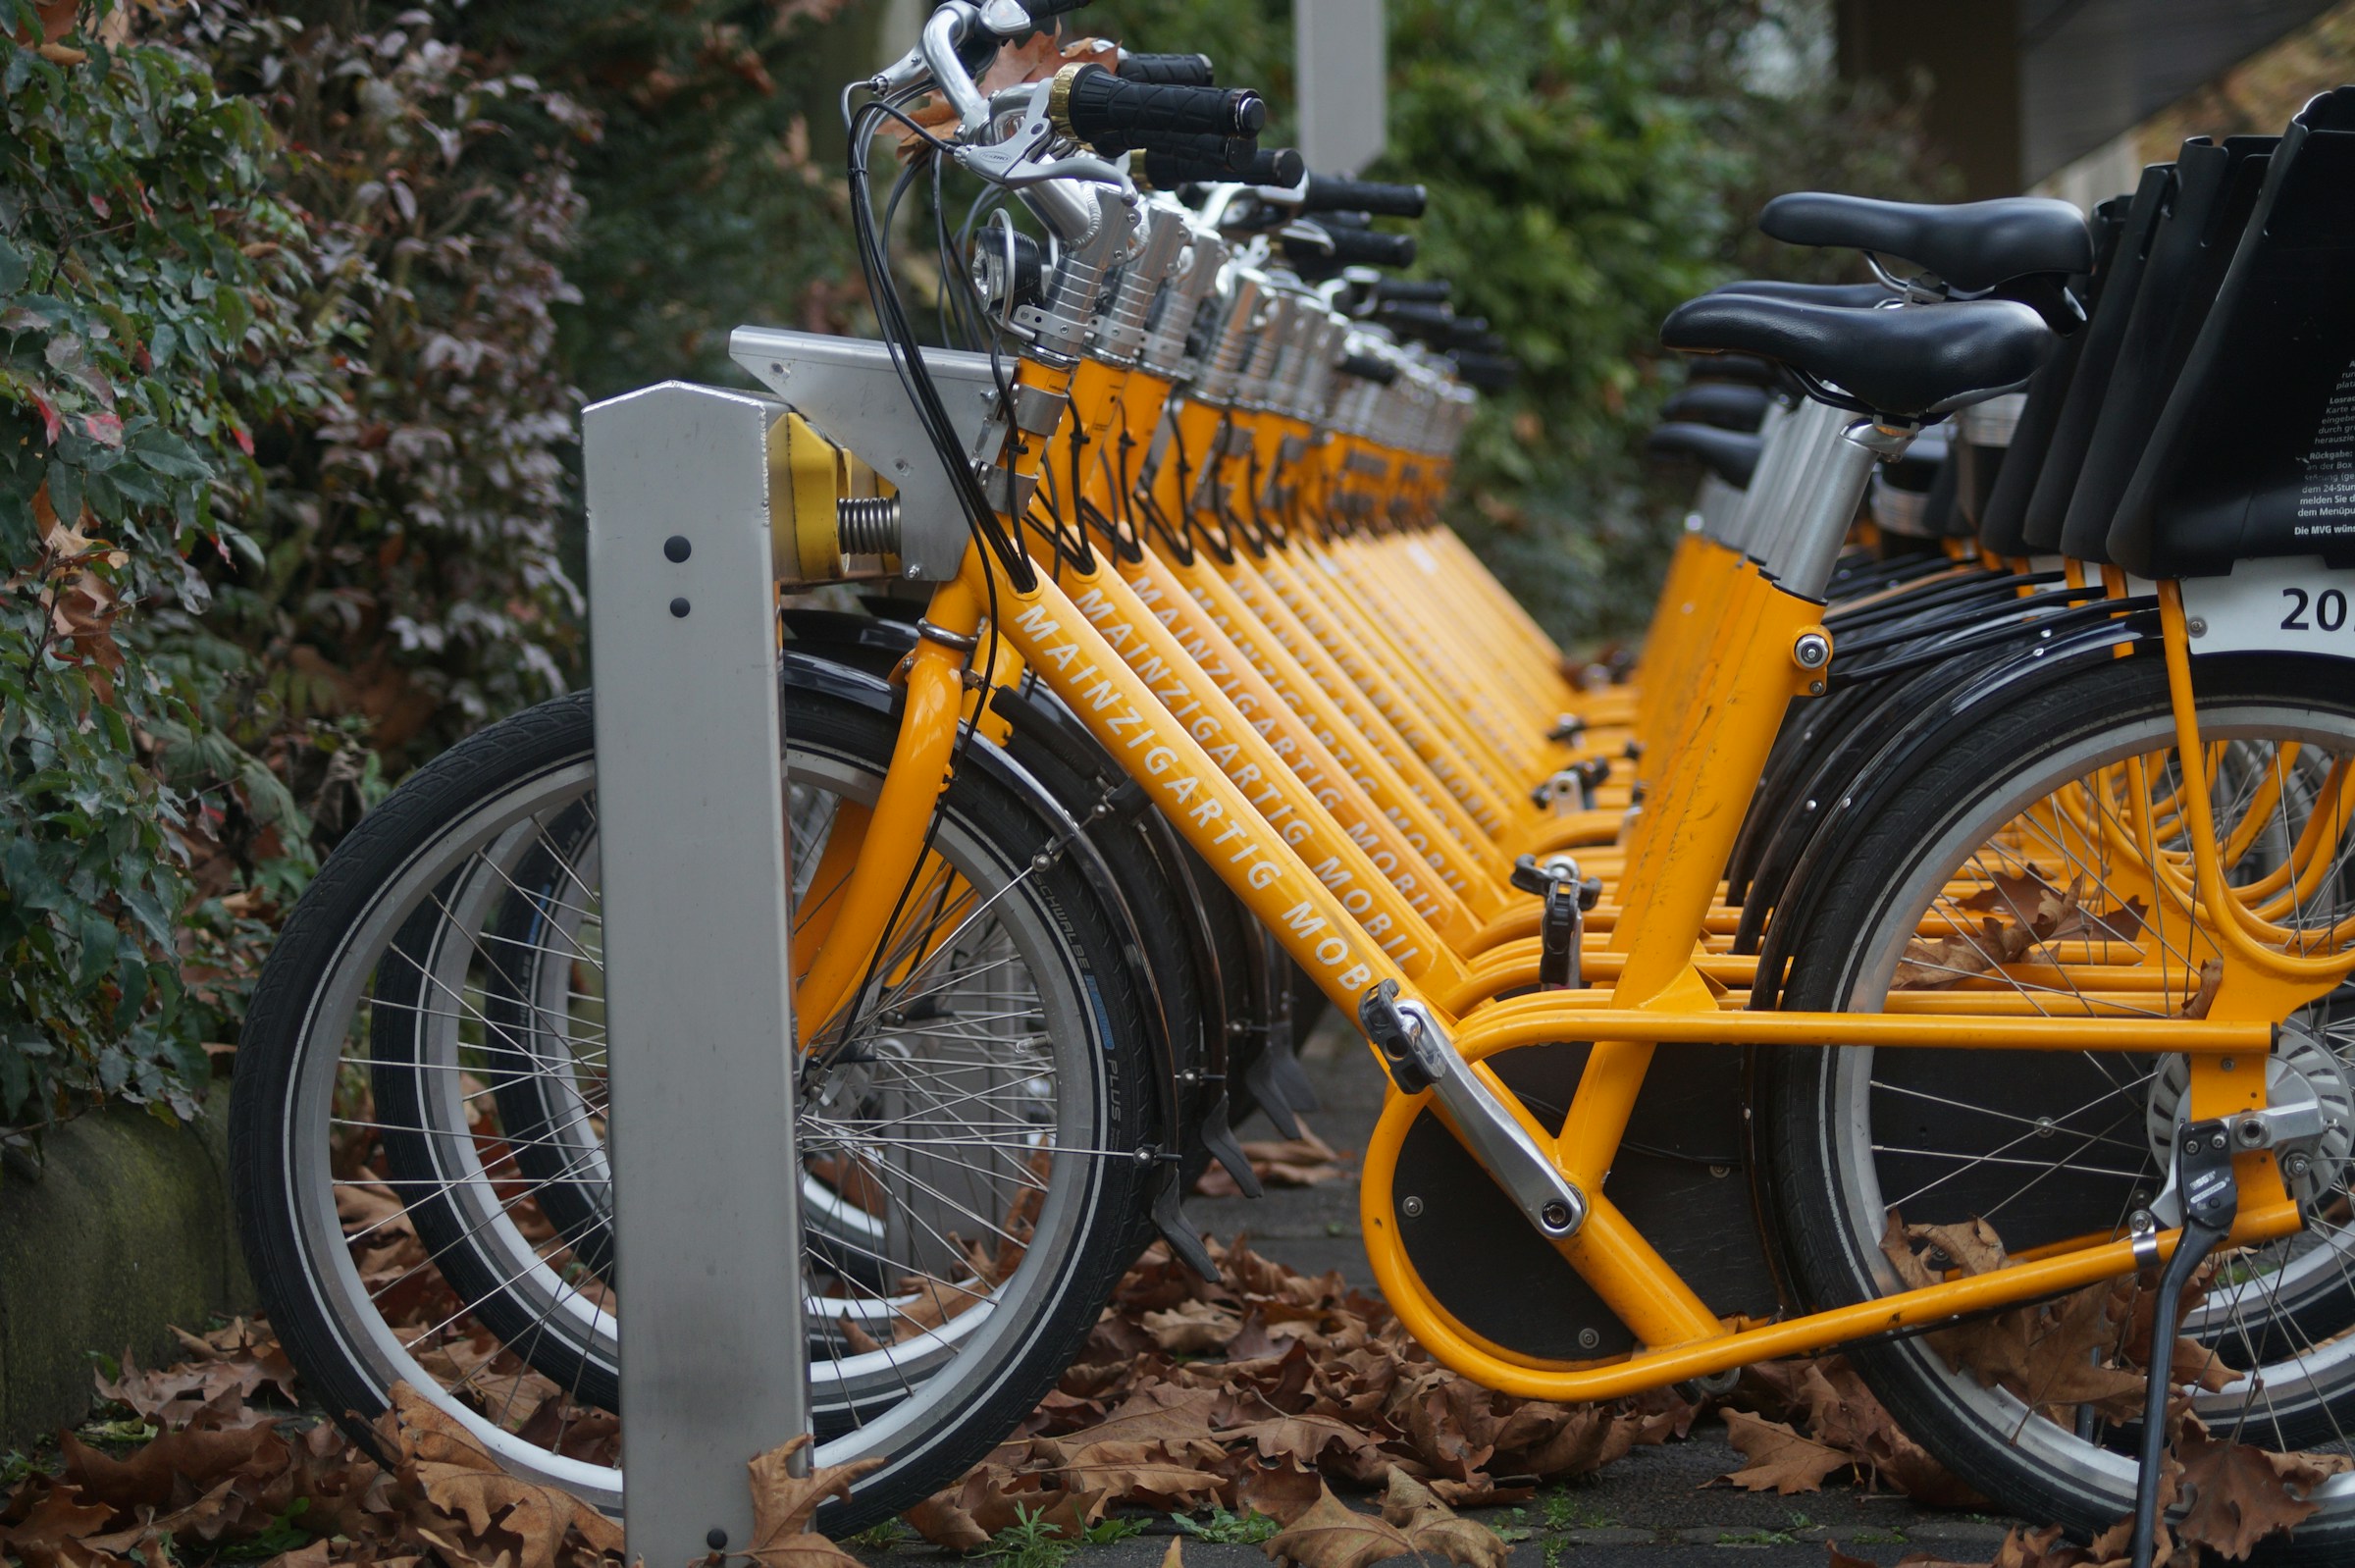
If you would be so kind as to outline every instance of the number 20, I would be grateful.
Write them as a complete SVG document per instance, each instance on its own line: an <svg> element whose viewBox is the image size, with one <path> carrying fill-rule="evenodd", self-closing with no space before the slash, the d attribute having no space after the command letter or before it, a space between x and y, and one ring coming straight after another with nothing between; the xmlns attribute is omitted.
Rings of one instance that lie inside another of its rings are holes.
<svg viewBox="0 0 2355 1568"><path fill-rule="evenodd" d="M2346 594L2335 588L2324 590L2319 596L2311 596L2304 589L2289 587L2281 590L2284 597L2294 599L2295 604L2279 625L2283 630L2336 632L2346 623L2347 607ZM2316 618L2311 622L2306 618L2310 605Z"/></svg>

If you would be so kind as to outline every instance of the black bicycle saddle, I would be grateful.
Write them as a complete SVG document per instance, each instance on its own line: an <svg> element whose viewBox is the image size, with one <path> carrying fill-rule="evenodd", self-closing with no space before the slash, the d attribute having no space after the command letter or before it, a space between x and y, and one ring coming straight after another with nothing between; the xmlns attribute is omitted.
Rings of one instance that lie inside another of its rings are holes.
<svg viewBox="0 0 2355 1568"><path fill-rule="evenodd" d="M1754 472L1762 444L1761 437L1699 423L1672 422L1656 427L1647 439L1647 452L1657 458L1693 458L1723 482L1737 488L1747 488Z"/></svg>
<svg viewBox="0 0 2355 1568"><path fill-rule="evenodd" d="M1685 387L1666 399L1659 410L1663 422L1693 422L1738 432L1757 432L1773 397L1762 388L1727 382L1703 381Z"/></svg>
<svg viewBox="0 0 2355 1568"><path fill-rule="evenodd" d="M1893 303L1898 297L1881 284L1816 284L1772 280L1742 280L1720 286L1715 291L1787 299L1845 308L1872 308Z"/></svg>
<svg viewBox="0 0 2355 1568"><path fill-rule="evenodd" d="M1907 203L1817 192L1799 192L1776 197L1763 210L1757 226L1768 236L1798 245L1853 247L1923 265L1954 288L1976 293L2030 275L2075 275L2091 270L2093 241L2082 214L2070 203L2048 198L2014 197L1948 205Z"/></svg>
<svg viewBox="0 0 2355 1568"><path fill-rule="evenodd" d="M2058 340L2033 309L2014 301L1995 299L1951 302L1890 310L1848 310L1742 294L1708 293L1680 306L1663 325L1660 340L1670 348L1703 352L1737 351L1775 360L1876 414L1907 420L1931 417L2021 387L2044 362Z"/></svg>

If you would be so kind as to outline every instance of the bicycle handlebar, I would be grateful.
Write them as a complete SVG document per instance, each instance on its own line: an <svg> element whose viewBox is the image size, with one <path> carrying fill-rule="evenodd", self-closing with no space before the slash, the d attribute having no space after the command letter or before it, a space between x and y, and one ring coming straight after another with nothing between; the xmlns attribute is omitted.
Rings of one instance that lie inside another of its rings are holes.
<svg viewBox="0 0 2355 1568"><path fill-rule="evenodd" d="M1401 267L1411 265L1417 252L1414 236L1367 230L1339 229L1327 231L1331 249L1318 246L1313 240L1288 236L1282 240L1286 257L1296 263L1331 266L1360 265Z"/></svg>
<svg viewBox="0 0 2355 1568"><path fill-rule="evenodd" d="M1298 210L1304 213L1331 212L1360 212L1415 219L1425 214L1428 193L1422 184L1401 184L1351 180L1311 174Z"/></svg>
<svg viewBox="0 0 2355 1568"><path fill-rule="evenodd" d="M1144 149L1144 176L1147 183L1165 191L1189 183L1217 183L1234 182L1255 184L1296 183L1302 175L1301 155L1292 148L1260 148L1228 162L1216 147L1230 138L1183 138L1188 143L1199 141L1202 146L1182 146L1171 138L1157 138Z"/></svg>
<svg viewBox="0 0 2355 1568"><path fill-rule="evenodd" d="M1452 285L1444 279L1417 280L1385 278L1374 284L1374 298L1379 302L1412 302L1434 304L1442 304L1451 296Z"/></svg>
<svg viewBox="0 0 2355 1568"><path fill-rule="evenodd" d="M1215 79L1213 63L1208 56L1199 54L1136 53L1123 51L1115 73L1123 79L1139 83L1178 84L1204 87L1212 86Z"/></svg>
<svg viewBox="0 0 2355 1568"><path fill-rule="evenodd" d="M1055 115L1073 134L1108 155L1175 136L1254 137L1267 122L1266 101L1249 89L1223 89L1175 83L1130 82L1098 66L1088 65L1057 75L1055 97L1060 100Z"/></svg>

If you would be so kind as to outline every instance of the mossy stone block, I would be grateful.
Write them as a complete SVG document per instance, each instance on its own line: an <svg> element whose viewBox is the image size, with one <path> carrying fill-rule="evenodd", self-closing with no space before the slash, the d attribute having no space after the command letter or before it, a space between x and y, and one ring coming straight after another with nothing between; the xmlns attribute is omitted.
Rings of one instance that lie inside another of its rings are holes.
<svg viewBox="0 0 2355 1568"><path fill-rule="evenodd" d="M131 1353L146 1366L175 1359L171 1326L199 1330L208 1316L250 1310L252 1295L236 1241L227 1177L225 1095L216 1094L209 1114L192 1125L174 1127L139 1110L119 1108L78 1118L48 1134L41 1176L0 1176L0 1448L81 1422L94 1400L92 1352Z"/></svg>

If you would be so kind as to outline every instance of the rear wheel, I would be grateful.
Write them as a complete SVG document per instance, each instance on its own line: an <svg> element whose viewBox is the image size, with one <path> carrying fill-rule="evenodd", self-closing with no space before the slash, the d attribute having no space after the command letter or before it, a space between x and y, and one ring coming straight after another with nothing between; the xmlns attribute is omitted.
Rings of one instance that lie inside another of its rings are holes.
<svg viewBox="0 0 2355 1568"><path fill-rule="evenodd" d="M1784 1001L1797 1010L1886 1011L1893 992L1933 987L2032 1013L2067 1013L2092 993L2158 1017L2180 1014L2201 989L2200 947L2183 917L2153 897L2147 856L2177 864L2186 847L2170 805L2182 783L2161 662L2145 658L2107 663L2029 696L1962 735L1857 834L1795 950ZM1779 1052L1769 1063L1766 1148L1794 1278L1812 1308L1891 1294L1920 1274L1965 1268L1965 1231L1924 1232L1984 1221L2009 1254L2122 1233L2127 1214L2161 1196L2184 1081L2179 1058L1846 1049ZM2304 1233L2222 1257L2184 1327L2224 1364L2191 1407L2217 1438L2355 1461L2355 1241L2346 1174L2355 1091L2355 1018L2328 997L2287 1020L2271 1070L2277 1099L2312 1092L2332 1122L2307 1191ZM2219 757L2211 797L2236 887L2286 887L2273 917L2317 939L2355 911L2345 784L2355 761L2355 703L2308 662L2261 657L2200 664L2202 735ZM1908 1431L1975 1486L2021 1515L2096 1533L2126 1513L2135 1488L2126 1394L2107 1409L2051 1390L2091 1385L2058 1362L2033 1374L1973 1364L1969 1333L1856 1346L1853 1357ZM2319 1511L2276 1548L2284 1560L2339 1562L2355 1547L2355 1475L2322 1483ZM2128 1351L2135 1282L2125 1280L2092 1335L2064 1356L2139 1377Z"/></svg>
<svg viewBox="0 0 2355 1568"><path fill-rule="evenodd" d="M288 1349L322 1403L363 1425L404 1380L457 1417L510 1469L619 1507L617 1325L627 1288L626 1238L615 1248L604 1144L602 972L591 706L579 696L546 705L481 732L415 775L343 843L291 916L250 1007L233 1102L234 1173L249 1265ZM891 1515L961 1472L1025 1414L1076 1350L1126 1262L1147 1111L1143 1016L1120 952L1122 925L1052 845L1054 826L971 760L947 790L932 865L850 1028L831 1027L804 1063L798 1106L812 1399L820 1464L880 1455L887 1463L820 1518L832 1530ZM844 698L793 691L784 761L797 924L827 907L864 820L892 753L892 720Z"/></svg>

